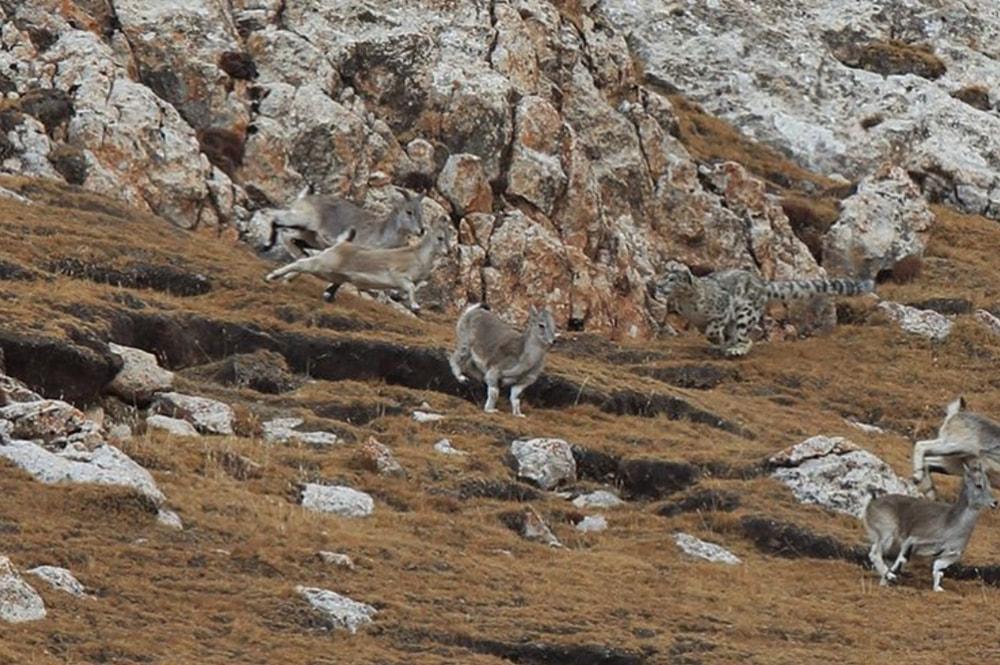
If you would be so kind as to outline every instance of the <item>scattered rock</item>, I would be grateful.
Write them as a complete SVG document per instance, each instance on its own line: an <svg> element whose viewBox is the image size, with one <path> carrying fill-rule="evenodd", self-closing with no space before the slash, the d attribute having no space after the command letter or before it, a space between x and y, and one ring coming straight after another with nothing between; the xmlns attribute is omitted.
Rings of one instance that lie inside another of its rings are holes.
<svg viewBox="0 0 1000 665"><path fill-rule="evenodd" d="M348 555L341 553L326 551L319 551L318 556L324 563L351 570L355 570L355 564L352 558Z"/></svg>
<svg viewBox="0 0 1000 665"><path fill-rule="evenodd" d="M885 164L858 184L857 192L842 202L840 216L824 237L823 252L823 265L833 274L873 280L881 271L891 269L897 261L909 256L922 256L926 242L926 236L934 220L934 216L920 190L901 167Z"/></svg>
<svg viewBox="0 0 1000 665"><path fill-rule="evenodd" d="M175 511L162 507L160 507L157 513L157 522L162 525L172 529L181 530L183 529L183 523L179 515Z"/></svg>
<svg viewBox="0 0 1000 665"><path fill-rule="evenodd" d="M690 464L657 460L634 459L636 460L622 460L618 465L617 480L626 496L636 499L658 499L689 486L697 482L698 470Z"/></svg>
<svg viewBox="0 0 1000 665"><path fill-rule="evenodd" d="M950 319L933 311L918 309L890 301L881 301L878 306L882 310L906 332L923 336L937 342L943 341L950 333L953 323Z"/></svg>
<svg viewBox="0 0 1000 665"><path fill-rule="evenodd" d="M774 469L770 476L788 486L799 502L815 504L857 517L861 516L873 490L880 494L891 493L918 496L912 484L896 475L886 463L874 455L842 437L814 436L771 457L769 463Z"/></svg>
<svg viewBox="0 0 1000 665"><path fill-rule="evenodd" d="M200 435L193 425L187 421L158 414L154 414L147 417L145 421L147 431L163 431L176 436L196 437Z"/></svg>
<svg viewBox="0 0 1000 665"><path fill-rule="evenodd" d="M115 447L103 444L90 451L78 445L70 445L58 453L52 452L33 442L15 439L0 445L0 457L7 459L43 483L54 484L66 482L124 486L133 488L159 505L164 501L164 497L149 472Z"/></svg>
<svg viewBox="0 0 1000 665"><path fill-rule="evenodd" d="M320 446L330 446L339 443L340 439L334 434L330 432L318 431L303 432L293 429L304 423L303 419L295 417L279 418L263 423L262 431L265 442L273 444L279 444L296 443L301 445Z"/></svg>
<svg viewBox="0 0 1000 665"><path fill-rule="evenodd" d="M151 407L152 412L176 418L181 418L191 423L200 432L208 434L232 435L235 415L231 407L221 402L207 398L186 395L176 392L158 393Z"/></svg>
<svg viewBox="0 0 1000 665"><path fill-rule="evenodd" d="M39 394L31 390L22 382L14 378L0 373L0 390L6 397L5 401L0 402L0 406L5 406L13 402L34 402L41 401L44 399ZM0 361L3 357L3 353L0 350Z"/></svg>
<svg viewBox="0 0 1000 665"><path fill-rule="evenodd" d="M936 312L943 315L952 316L970 314L973 310L973 305L971 301L963 298L930 298L922 301L907 303L908 306L923 310L928 310Z"/></svg>
<svg viewBox="0 0 1000 665"><path fill-rule="evenodd" d="M520 525L520 533L525 539L546 544L553 547L562 547L561 543L556 537L539 513L532 506L527 506L522 514L522 521Z"/></svg>
<svg viewBox="0 0 1000 665"><path fill-rule="evenodd" d="M436 422L444 419L446 417L441 414L427 412L419 410L415 410L412 414L413 420L419 423L423 423Z"/></svg>
<svg viewBox="0 0 1000 665"><path fill-rule="evenodd" d="M8 436L14 439L37 441L48 450L58 451L71 444L79 444L90 449L103 443L103 429L78 409L60 400L41 399L36 401L14 402L0 408L0 421L7 421L11 424Z"/></svg>
<svg viewBox="0 0 1000 665"><path fill-rule="evenodd" d="M347 629L351 634L355 634L358 628L373 621L373 617L377 614L377 610L370 605L355 601L343 595L327 590L311 587L297 586L296 591L308 601L313 608L322 614L329 623L331 628L340 628Z"/></svg>
<svg viewBox="0 0 1000 665"><path fill-rule="evenodd" d="M572 502L574 506L581 508L612 508L624 505L625 502L612 492L602 490L598 490L587 494L582 494L574 498Z"/></svg>
<svg viewBox="0 0 1000 665"><path fill-rule="evenodd" d="M716 544L710 543L688 534L684 533L676 533L674 536L675 544L685 553L712 562L734 565L741 563L741 560L729 551Z"/></svg>
<svg viewBox="0 0 1000 665"><path fill-rule="evenodd" d="M988 330L997 335L1000 335L1000 319L987 310L980 309L975 312L975 319L985 326Z"/></svg>
<svg viewBox="0 0 1000 665"><path fill-rule="evenodd" d="M122 358L123 363L122 368L108 386L108 391L129 403L145 405L152 399L155 393L169 391L173 383L173 373L160 367L154 355L140 349L109 343L109 350Z"/></svg>
<svg viewBox="0 0 1000 665"><path fill-rule="evenodd" d="M434 450L439 453L446 455L457 456L466 456L468 453L455 448L453 446L449 439L442 439L434 444Z"/></svg>
<svg viewBox="0 0 1000 665"><path fill-rule="evenodd" d="M390 448L373 437L369 437L367 441L358 449L357 457L362 467L383 476L406 477L405 471L394 456Z"/></svg>
<svg viewBox="0 0 1000 665"><path fill-rule="evenodd" d="M83 597L87 595L86 589L75 577L69 570L59 567L45 565L36 567L26 572L42 579L54 588L78 597Z"/></svg>
<svg viewBox="0 0 1000 665"><path fill-rule="evenodd" d="M850 425L868 434L883 434L885 430L877 426L865 423L863 423L852 418L846 418L845 421Z"/></svg>
<svg viewBox="0 0 1000 665"><path fill-rule="evenodd" d="M16 570L8 557L0 555L0 620L10 623L18 623L42 619L47 615L42 599L34 589L23 580Z"/></svg>
<svg viewBox="0 0 1000 665"><path fill-rule="evenodd" d="M511 444L510 451L517 462L517 476L531 480L543 489L550 490L564 482L574 482L576 478L576 463L571 445L562 439L537 438L526 440L516 440Z"/></svg>
<svg viewBox="0 0 1000 665"><path fill-rule="evenodd" d="M606 518L602 515L589 515L585 517L575 525L576 531L587 532L600 532L605 530L609 527Z"/></svg>
<svg viewBox="0 0 1000 665"><path fill-rule="evenodd" d="M321 485L310 482L303 487L300 503L304 508L319 512L331 513L345 517L366 517L374 511L374 501L371 496L363 492L344 486Z"/></svg>

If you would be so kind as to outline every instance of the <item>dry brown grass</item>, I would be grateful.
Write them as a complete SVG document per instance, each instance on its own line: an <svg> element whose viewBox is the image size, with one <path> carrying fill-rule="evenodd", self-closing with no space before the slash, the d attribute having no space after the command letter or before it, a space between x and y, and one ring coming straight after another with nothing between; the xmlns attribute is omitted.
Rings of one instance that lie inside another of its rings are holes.
<svg viewBox="0 0 1000 665"><path fill-rule="evenodd" d="M840 59L849 66L861 68L884 75L914 74L929 79L937 79L946 72L946 64L935 54L931 45L916 43L908 43L897 40L875 41L862 45L852 45L842 53Z"/></svg>
<svg viewBox="0 0 1000 665"><path fill-rule="evenodd" d="M976 84L963 87L950 93L952 97L960 100L973 107L983 111L990 111L992 107L990 101L989 89L983 85Z"/></svg>
<svg viewBox="0 0 1000 665"><path fill-rule="evenodd" d="M148 467L187 526L181 533L157 526L147 504L127 492L93 487L42 486L7 464L0 467L0 549L22 569L41 564L66 565L98 596L79 601L37 584L50 610L45 621L0 628L0 664L53 663L512 663L455 643L462 639L600 645L648 653L646 663L863 663L877 658L929 664L942 662L942 645L962 643L962 651L948 650L949 662L991 662L1000 657L1000 626L994 620L1000 590L977 582L947 580L945 594L931 594L927 566L919 562L899 587L879 589L870 572L846 562L780 558L761 553L742 535L739 519L758 514L789 521L853 545L864 539L856 520L797 503L788 490L766 478L703 477L700 487L737 492L743 505L732 513L685 513L667 519L654 514L659 502L634 502L607 513L611 528L602 534L578 534L569 522L579 511L553 494L533 503L568 547L556 551L524 541L502 524L500 516L521 506L510 501L459 497L456 488L472 478L513 479L503 457L511 439L521 436L559 436L591 449L623 456L745 466L816 433L845 435L884 458L901 474L908 470L910 440L936 428L944 404L962 391L977 410L1000 415L1000 385L995 372L1000 343L969 317L960 317L951 338L937 345L909 336L871 316L864 325L841 325L830 336L757 346L748 358L730 363L740 375L706 391L681 390L631 372L631 364L677 365L718 363L697 333L626 348L596 345L582 355L553 354L552 371L589 385L678 395L753 432L752 440L686 421L611 415L587 404L554 411L526 405L528 420L480 413L480 405L432 390L414 390L378 381L314 381L281 396L216 385L185 371L179 387L237 404L243 437L184 439L158 435L139 436L124 449ZM442 347L450 345L452 322L437 313L415 320L346 294L333 305L320 304L321 283L308 280L285 288L261 282L268 266L239 243L170 229L165 223L92 195L36 182L0 178L0 185L24 192L41 203L26 207L0 198L0 261L34 271L36 281L0 281L6 328L63 336L83 328L107 339L115 312L138 300L149 310L257 324L266 330L301 332L336 340L349 336ZM1000 267L994 258L1000 231L995 222L939 209L923 273L911 283L880 285L881 296L901 301L960 295L980 307L1000 302ZM257 421L280 414L305 416L308 426L332 426L353 442L374 435L393 449L408 478L381 478L354 465L352 442L329 449L265 445L255 434ZM53 257L83 257L99 265L168 264L207 275L214 288L191 298L50 274L44 268ZM379 607L376 624L355 636L325 632L293 590L299 584L326 587ZM365 520L348 520L307 513L294 503L301 482L342 482L374 494L377 512ZM672 544L673 530L687 531L731 548L745 562L734 569L687 559ZM964 560L970 564L998 563L1000 515L985 514ZM358 563L355 572L332 567L316 558L317 550L345 551ZM416 424L409 412L423 401L449 416L438 424ZM779 168L771 154L736 146L733 158L753 159L760 169ZM316 325L321 313L372 328L343 332ZM845 415L882 425L888 433L867 436L843 422ZM445 436L468 457L435 455L432 444ZM621 362L620 350L652 360ZM362 414L351 422L317 413Z"/></svg>

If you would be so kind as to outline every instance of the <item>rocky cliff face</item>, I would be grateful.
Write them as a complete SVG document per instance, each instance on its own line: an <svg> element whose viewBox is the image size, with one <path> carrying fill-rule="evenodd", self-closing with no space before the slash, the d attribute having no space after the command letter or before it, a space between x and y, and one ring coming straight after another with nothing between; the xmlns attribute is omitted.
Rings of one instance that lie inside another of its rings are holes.
<svg viewBox="0 0 1000 665"><path fill-rule="evenodd" d="M752 10L740 4L671 10L649 3L545 2L541 0L393 3L244 1L44 0L32 3L0 2L0 86L5 94L0 149L3 170L60 178L156 213L185 228L236 228L250 243L262 244L270 208L287 204L305 185L385 210L393 201L392 183L428 192L426 218L453 228L451 253L440 264L428 289L447 311L484 299L518 320L533 302L550 304L562 328L608 332L617 336L648 336L659 320L646 301L644 283L669 258L711 268L744 267L774 278L821 276L822 242L804 237L779 195L821 198L833 212L818 233L836 221L835 180L808 178L690 151L700 129L686 118L694 107L667 92L678 88L809 166L858 179L907 144L905 166L929 194L987 214L996 202L994 175L988 163L996 114L948 95L961 82L991 83L984 69L988 56L968 46L950 47L960 29L940 18L906 22L906 39L934 25L950 50L938 56L918 50L926 75L886 76L851 63L882 43L818 1L809 10L832 27L813 35L785 2ZM756 32L779 21L790 24L788 40ZM883 253L864 264L881 267L901 257ZM991 23L972 26L965 27L988 38ZM956 130L946 113L968 120Z"/></svg>
<svg viewBox="0 0 1000 665"><path fill-rule="evenodd" d="M734 163L700 168L673 135L677 122L670 100L641 86L622 31L544 2L394 3L158 2L113 2L7 5L0 61L7 93L5 169L63 178L152 211L186 227L234 224L250 238L260 238L263 217L254 211L288 202L304 185L378 206L391 197L390 182L429 190L428 215L455 227L453 251L436 275L434 289L450 308L484 298L518 319L533 301L553 305L560 325L643 336L654 328L644 297L644 282L668 256L706 265L757 267L769 276L816 275L818 266L759 182Z"/></svg>
<svg viewBox="0 0 1000 665"><path fill-rule="evenodd" d="M720 1L701 3L666 3L655 0L610 0L599 4L602 16L625 33L653 81L683 91L759 140L776 147L801 163L823 173L839 173L853 180L864 176L885 159L895 160L915 177L927 195L967 212L1000 219L1000 113L997 104L1000 81L1000 16L991 0L926 2L905 0L844 2L833 0Z"/></svg>

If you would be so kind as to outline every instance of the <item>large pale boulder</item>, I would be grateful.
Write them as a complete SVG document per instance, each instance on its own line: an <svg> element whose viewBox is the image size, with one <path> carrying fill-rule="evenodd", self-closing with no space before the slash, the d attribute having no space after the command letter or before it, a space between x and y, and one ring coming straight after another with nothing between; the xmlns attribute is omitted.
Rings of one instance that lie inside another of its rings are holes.
<svg viewBox="0 0 1000 665"><path fill-rule="evenodd" d="M174 436L193 437L201 436L191 423L186 420L171 417L158 414L154 414L147 417L145 421L147 431L162 431Z"/></svg>
<svg viewBox="0 0 1000 665"><path fill-rule="evenodd" d="M155 356L145 351L112 343L108 343L111 352L121 357L123 361L122 368L106 389L128 403L144 404L149 402L155 393L171 390L174 373L160 367Z"/></svg>
<svg viewBox="0 0 1000 665"><path fill-rule="evenodd" d="M370 605L353 600L346 596L328 590L312 587L297 586L296 591L317 611L321 613L334 628L343 628L352 634L356 633L358 628L373 621L373 617L377 614L377 610Z"/></svg>
<svg viewBox="0 0 1000 665"><path fill-rule="evenodd" d="M858 185L857 192L842 202L840 216L823 238L823 266L833 274L873 280L880 271L891 268L898 260L911 256L922 257L926 242L926 236L934 220L934 216L919 189L904 170L890 164L884 164L874 173L862 179Z"/></svg>
<svg viewBox="0 0 1000 665"><path fill-rule="evenodd" d="M304 423L303 419L295 417L284 417L270 420L263 423L262 430L264 441L273 444L281 444L296 443L301 445L320 446L328 446L337 444L341 440L335 433L323 431L300 431L296 429Z"/></svg>
<svg viewBox="0 0 1000 665"><path fill-rule="evenodd" d="M38 594L31 586L26 583L16 570L8 557L0 555L0 620L10 623L19 623L42 619L47 615L42 598Z"/></svg>
<svg viewBox="0 0 1000 665"><path fill-rule="evenodd" d="M537 438L525 440L515 440L510 447L510 451L517 463L517 473L519 477L530 479L543 489L550 490L565 482L575 482L577 469L571 445L564 440L551 438Z"/></svg>
<svg viewBox="0 0 1000 665"><path fill-rule="evenodd" d="M712 562L734 565L741 563L740 559L730 551L716 544L705 541L689 534L679 533L674 534L675 543L685 554Z"/></svg>
<svg viewBox="0 0 1000 665"><path fill-rule="evenodd" d="M330 513L345 517L366 517L374 511L374 501L370 495L349 487L325 485L310 483L303 488L301 499L301 504L304 508L319 512Z"/></svg>
<svg viewBox="0 0 1000 665"><path fill-rule="evenodd" d="M35 576L41 579L56 589L77 597L83 597L87 595L86 589L69 570L61 567L47 565L43 565L28 570L27 573Z"/></svg>
<svg viewBox="0 0 1000 665"><path fill-rule="evenodd" d="M0 408L0 421L10 422L8 437L36 441L49 450L59 451L69 444L81 445L87 449L102 444L103 430L99 425L73 406L60 400L39 399L35 401L15 402Z"/></svg>
<svg viewBox="0 0 1000 665"><path fill-rule="evenodd" d="M150 408L151 412L185 420L192 424L200 432L209 434L232 435L235 415L232 408L223 402L207 398L187 395L175 392L164 392L158 394Z"/></svg>
<svg viewBox="0 0 1000 665"><path fill-rule="evenodd" d="M919 309L911 306L889 301L884 301L879 303L878 307L882 310L907 333L919 335L935 341L943 341L950 333L953 323L948 317L932 310Z"/></svg>
<svg viewBox="0 0 1000 665"><path fill-rule="evenodd" d="M153 500L158 505L164 502L165 498L148 471L114 446L102 445L90 450L72 445L59 452L52 452L33 442L15 439L0 444L0 457L8 460L41 482L48 484L67 483L84 483L130 487Z"/></svg>
<svg viewBox="0 0 1000 665"><path fill-rule="evenodd" d="M818 505L860 518L873 490L878 494L900 494L916 496L915 489L909 481L898 476L884 461L853 443L841 437L814 436L771 457L769 462L772 467L771 477L788 486L799 501Z"/></svg>

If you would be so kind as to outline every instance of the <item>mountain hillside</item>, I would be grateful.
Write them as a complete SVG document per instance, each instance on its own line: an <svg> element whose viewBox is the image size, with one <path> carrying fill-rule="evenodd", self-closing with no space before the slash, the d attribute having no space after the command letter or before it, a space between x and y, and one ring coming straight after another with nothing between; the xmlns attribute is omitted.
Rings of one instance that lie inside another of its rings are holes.
<svg viewBox="0 0 1000 665"><path fill-rule="evenodd" d="M947 569L941 594L931 592L930 562L917 558L894 586L879 588L858 514L870 490L911 492L911 444L935 436L947 403L963 394L974 411L1000 418L1000 233L988 180L962 181L997 165L946 171L928 162L938 120L918 127L905 103L869 128L828 126L866 147L837 153L766 130L762 107L801 129L853 95L905 93L936 98L940 114L969 100L941 93L972 77L984 83L976 114L996 117L991 20L975 21L976 3L919 3L901 32L902 8L867 22L817 0L801 7L825 32L764 31L762 21L806 21L785 3L519 2L189 2L0 2L0 496L0 664L97 663L659 664L864 662L979 663L1000 660L1000 512L984 511L961 563ZM398 198L397 186L424 195L424 220L450 237L414 316L395 301L345 287L327 304L319 278L270 283L263 277L288 257L261 249L271 216L306 186L384 211ZM844 276L875 279L877 294L770 308L760 338L746 358L724 359L694 328L648 295L647 282L672 259L700 274L739 266L771 280ZM549 305L561 330L541 377L524 395L526 419L483 411L484 387L457 383L448 366L458 311L485 298L498 314L522 326L530 305ZM807 105L798 121L776 105L797 95L762 69L785 67L809 37L840 53L822 71L864 82ZM902 48L932 69L922 73L857 64L877 43ZM893 131L929 138L916 149L882 144ZM960 480L935 474L939 494L952 501ZM942 132L942 164L962 151ZM954 18L973 35L959 45ZM725 70L741 84L723 91ZM714 43L719 57L696 61Z"/></svg>

